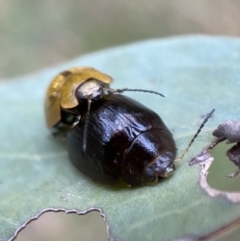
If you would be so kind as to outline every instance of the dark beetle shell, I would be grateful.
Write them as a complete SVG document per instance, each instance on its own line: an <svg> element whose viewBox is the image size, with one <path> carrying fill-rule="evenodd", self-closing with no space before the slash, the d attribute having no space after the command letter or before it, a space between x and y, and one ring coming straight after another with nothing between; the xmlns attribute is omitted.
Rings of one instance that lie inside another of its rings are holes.
<svg viewBox="0 0 240 241"><path fill-rule="evenodd" d="M86 118L86 107L78 111L83 115L81 115L81 119L77 126L69 131L67 141L70 159L73 163L80 171L94 180L103 183L110 184L114 184L121 179L126 183L133 186L144 184L151 181L157 180L168 176L166 170L171 169L172 174L174 167L174 160L176 156L176 148L174 140L171 133L162 120L156 113L137 102L125 96L118 94L110 94L104 96L99 100L92 103L91 110L89 116L89 123L87 135L87 148L85 152L82 151L83 141L83 135Z"/></svg>

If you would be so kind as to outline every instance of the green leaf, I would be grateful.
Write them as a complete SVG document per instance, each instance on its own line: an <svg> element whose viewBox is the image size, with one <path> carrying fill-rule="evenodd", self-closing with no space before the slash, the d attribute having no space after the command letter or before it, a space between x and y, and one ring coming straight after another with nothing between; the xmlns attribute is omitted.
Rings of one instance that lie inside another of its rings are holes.
<svg viewBox="0 0 240 241"><path fill-rule="evenodd" d="M111 237L123 240L167 240L182 237L188 234L197 235L202 235L210 233L222 226L240 217L240 203L233 203L220 196L212 198L198 186L199 167L188 167L188 162L213 140L212 132L218 124L227 120L239 118L240 108L239 101L240 79L240 39L218 37L192 36L147 41L110 49L87 55L66 64L42 71L22 78L1 82L0 89L1 102L0 161L0 239L5 240L11 238L19 227L45 209L61 209L82 211L92 208L99 208L105 215L110 231ZM69 161L65 142L48 138L48 132L44 120L43 103L46 88L52 78L61 71L73 66L92 66L112 76L115 80L112 88L139 88L156 90L164 94L167 98L160 98L156 96L142 93L133 93L127 94L156 111L163 119L174 135L178 149L178 156L182 153L191 138L203 120L203 116L207 114L211 109L216 108L216 113L209 121L197 140L184 159L176 165L176 172L171 178L154 186L148 186L137 188L114 188L95 183L76 170Z"/></svg>

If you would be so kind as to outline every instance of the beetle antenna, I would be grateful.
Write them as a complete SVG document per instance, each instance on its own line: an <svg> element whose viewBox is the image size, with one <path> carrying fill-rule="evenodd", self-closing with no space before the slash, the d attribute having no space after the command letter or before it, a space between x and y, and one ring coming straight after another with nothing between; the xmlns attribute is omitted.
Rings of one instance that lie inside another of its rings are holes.
<svg viewBox="0 0 240 241"><path fill-rule="evenodd" d="M202 123L193 137L189 143L187 147L181 156L174 161L178 162L176 161L181 161L186 154L189 150L195 140L200 132L201 132L202 129L206 123L212 115L214 113L215 109L214 109L209 113L208 113L206 117Z"/></svg>
<svg viewBox="0 0 240 241"><path fill-rule="evenodd" d="M154 91L150 90L140 89L131 89L127 88L119 89L115 89L103 88L106 90L110 92L111 93L121 93L126 91L130 91L143 92L150 93L158 95L162 97L166 97L164 95L159 92Z"/></svg>
<svg viewBox="0 0 240 241"><path fill-rule="evenodd" d="M89 98L87 99L88 103L88 107L87 111L85 124L84 128L83 137L83 143L82 150L84 154L86 152L87 144L87 133L89 122L89 117L91 106L92 101L91 98Z"/></svg>

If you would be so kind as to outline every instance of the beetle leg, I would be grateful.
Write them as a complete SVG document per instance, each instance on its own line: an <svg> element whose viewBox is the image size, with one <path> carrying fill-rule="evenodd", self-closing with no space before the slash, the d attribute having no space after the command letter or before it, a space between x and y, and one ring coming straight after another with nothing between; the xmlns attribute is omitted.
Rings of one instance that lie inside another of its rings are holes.
<svg viewBox="0 0 240 241"><path fill-rule="evenodd" d="M52 128L51 132L49 132L48 137L49 138L55 138L59 137L63 140L61 141L66 141L67 132L69 131L69 126L63 125L62 127L60 124L60 126Z"/></svg>
<svg viewBox="0 0 240 241"><path fill-rule="evenodd" d="M237 171L226 176L226 177L233 178L237 176L240 172L240 169L237 170Z"/></svg>
<svg viewBox="0 0 240 241"><path fill-rule="evenodd" d="M80 122L81 116L79 115L77 115L75 120L72 125L71 128L73 128Z"/></svg>
<svg viewBox="0 0 240 241"><path fill-rule="evenodd" d="M148 185L156 185L157 184L159 180L157 174L156 175L153 181L147 182Z"/></svg>

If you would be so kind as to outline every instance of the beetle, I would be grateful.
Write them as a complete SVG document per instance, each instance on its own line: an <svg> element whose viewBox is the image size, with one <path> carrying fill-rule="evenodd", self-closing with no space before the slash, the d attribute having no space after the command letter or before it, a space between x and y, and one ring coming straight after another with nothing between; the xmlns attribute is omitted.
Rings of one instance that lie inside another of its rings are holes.
<svg viewBox="0 0 240 241"><path fill-rule="evenodd" d="M125 183L132 186L135 186L151 182L157 182L158 179L165 178L171 175L175 169L174 162L176 155L176 146L172 135L160 117L153 111L139 103L125 96L118 94L109 94L104 96L99 100L92 103L91 110L87 120L87 111L83 111L80 122L72 129L68 133L67 138L67 142L70 159L77 168L83 173L96 181L112 185L116 183L121 179ZM86 151L81 150L84 140L84 132L86 121L88 121L88 141Z"/></svg>
<svg viewBox="0 0 240 241"><path fill-rule="evenodd" d="M161 93L149 90L135 89L112 89L108 86L112 81L111 77L91 67L79 67L65 71L56 76L50 84L47 91L45 101L45 111L47 126L50 128L58 128L62 124L72 126L67 135L67 143L70 160L81 172L96 181L107 184L112 185L121 180L128 185L133 186L143 185L149 183L156 183L160 180L168 177L172 175L175 169L175 165L177 150L173 136L161 118L156 113L145 106L134 100L121 94L126 91L139 91L151 93L163 96ZM181 160L194 141L201 129L213 112L213 110L204 121L190 142L187 148L180 158Z"/></svg>

